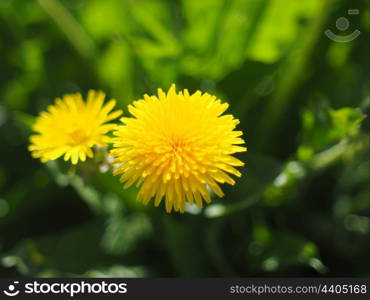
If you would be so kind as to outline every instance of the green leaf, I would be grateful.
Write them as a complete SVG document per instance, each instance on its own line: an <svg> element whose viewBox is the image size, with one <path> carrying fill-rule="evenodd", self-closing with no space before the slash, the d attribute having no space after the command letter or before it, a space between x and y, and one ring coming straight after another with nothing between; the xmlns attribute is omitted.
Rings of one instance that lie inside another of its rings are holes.
<svg viewBox="0 0 370 300"><path fill-rule="evenodd" d="M249 56L253 59L267 63L272 63L281 59L283 55L291 49L293 43L302 36L307 34L302 28L300 21L310 22L316 17L319 12L321 0L305 0L301 1L289 0L285 1L284 5L278 0L271 0L261 21L252 46L249 51Z"/></svg>
<svg viewBox="0 0 370 300"><path fill-rule="evenodd" d="M315 102L304 111L302 115L302 142L297 151L297 157L302 161L307 161L316 153L326 149L343 139L355 136L358 132L362 121L364 120L365 116L360 110L354 108L346 107L334 110L330 108L323 102Z"/></svg>
<svg viewBox="0 0 370 300"><path fill-rule="evenodd" d="M326 271L318 256L318 249L314 243L296 234L288 232L271 232L264 226L260 225L255 228L254 235L252 255L253 259L250 263L253 268L260 268L267 272L271 272L282 271L287 268L293 266L306 265L314 268L321 273Z"/></svg>
<svg viewBox="0 0 370 300"><path fill-rule="evenodd" d="M102 246L105 251L110 254L115 255L120 255L125 254L133 250L139 242L145 238L149 237L152 230L152 225L150 221L148 216L143 214L137 213L139 214L125 215L120 215L118 214L114 215L107 220L106 228L104 234L102 238Z"/></svg>
<svg viewBox="0 0 370 300"><path fill-rule="evenodd" d="M99 268L91 270L81 275L83 276L81 277L100 278L140 278L148 276L148 273L146 269L142 267L125 266L121 265L116 265L106 268Z"/></svg>
<svg viewBox="0 0 370 300"><path fill-rule="evenodd" d="M32 128L33 125L35 121L35 117L27 113L20 111L14 111L13 114L15 119L27 132L31 132Z"/></svg>
<svg viewBox="0 0 370 300"><path fill-rule="evenodd" d="M73 228L62 233L38 238L22 240L16 247L7 253L2 259L2 265L9 267L16 267L21 274L26 275L36 274L45 270L58 270L61 274L76 273L82 273L90 269L99 264L101 265L108 264L110 258L105 255L100 246L100 240L103 233L104 223L99 219Z"/></svg>
<svg viewBox="0 0 370 300"><path fill-rule="evenodd" d="M102 82L108 87L112 88L113 92L117 99L117 107L121 108L124 104L128 104L131 100L133 95L133 84L132 80L133 64L132 62L133 56L127 42L119 40L114 40L109 45L102 53L97 60L96 65L98 74Z"/></svg>

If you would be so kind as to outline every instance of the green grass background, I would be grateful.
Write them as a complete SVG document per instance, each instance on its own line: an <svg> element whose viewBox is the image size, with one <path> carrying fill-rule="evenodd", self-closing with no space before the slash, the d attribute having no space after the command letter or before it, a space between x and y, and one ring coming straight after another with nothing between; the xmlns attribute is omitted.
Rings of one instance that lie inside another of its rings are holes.
<svg viewBox="0 0 370 300"><path fill-rule="evenodd" d="M0 0L0 276L119 276L168 276L172 277L215 276L370 276L369 131L369 65L369 1L279 0L135 0L34 0ZM247 163L242 169L243 176L234 187L225 187L225 196L200 211L191 206L185 214L166 214L163 207L144 206L135 200L136 188L123 191L116 177L92 170L86 186L77 171L73 174L58 163L43 165L31 157L27 150L30 127L34 117L57 97L70 92L86 93L88 89L102 89L127 112L126 106L146 93L155 93L158 86L166 90L172 82L191 91L200 90L215 94L230 105L230 112L242 121L239 128L244 131L249 152L237 156ZM358 29L362 34L350 43L335 43L323 35L326 28L341 36ZM335 28L336 19L342 15L350 20L350 28L342 33ZM358 16L348 16L347 9L360 9Z"/></svg>

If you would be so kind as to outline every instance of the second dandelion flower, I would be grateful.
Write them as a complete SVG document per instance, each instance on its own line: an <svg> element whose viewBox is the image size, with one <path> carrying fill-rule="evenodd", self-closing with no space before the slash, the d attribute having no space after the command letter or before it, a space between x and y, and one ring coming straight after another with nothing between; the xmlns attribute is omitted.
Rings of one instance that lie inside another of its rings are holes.
<svg viewBox="0 0 370 300"><path fill-rule="evenodd" d="M38 158L44 163L50 160L54 160L63 156L65 161L71 160L72 164L76 164L80 161L85 161L87 157L93 157L93 147L98 146L106 146L111 141L107 134L114 129L116 124L109 122L117 118L122 114L122 110L112 111L117 101L113 99L104 105L105 94L99 91L89 90L86 102L79 93L64 95L62 99L57 98L54 105L50 105L46 111L40 113L35 122L32 129L36 133L30 137L31 144L29 148L34 158Z"/></svg>

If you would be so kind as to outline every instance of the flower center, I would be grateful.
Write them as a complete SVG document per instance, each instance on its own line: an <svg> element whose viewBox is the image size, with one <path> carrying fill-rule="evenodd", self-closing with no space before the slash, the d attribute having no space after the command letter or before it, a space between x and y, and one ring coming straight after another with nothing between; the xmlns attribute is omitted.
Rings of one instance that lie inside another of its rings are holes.
<svg viewBox="0 0 370 300"><path fill-rule="evenodd" d="M82 143L86 141L88 137L85 130L79 128L72 131L68 134L69 140L69 144L74 145L82 144Z"/></svg>
<svg viewBox="0 0 370 300"><path fill-rule="evenodd" d="M182 151L185 146L186 146L186 141L181 137L177 136L173 136L169 139L168 144L171 147L172 151L176 152L178 151Z"/></svg>

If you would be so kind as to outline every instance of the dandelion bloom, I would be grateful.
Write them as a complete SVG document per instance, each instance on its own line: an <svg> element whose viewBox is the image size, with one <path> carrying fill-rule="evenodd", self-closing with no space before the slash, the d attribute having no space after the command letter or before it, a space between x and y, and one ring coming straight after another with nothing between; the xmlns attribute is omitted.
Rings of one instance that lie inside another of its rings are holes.
<svg viewBox="0 0 370 300"><path fill-rule="evenodd" d="M198 91L191 95L186 89L182 92L177 93L174 84L166 94L160 88L157 96L144 95L144 99L136 101L129 108L129 112L134 116L130 118L121 118L123 125L118 126L114 133L116 137L113 142L114 148L111 152L115 159L116 168L113 175L121 175L120 181L125 183L124 189L135 183L141 187L137 198L145 204L154 197L154 205L158 206L164 197L166 210L169 213L173 207L175 211L184 212L185 202L195 203L202 208L203 198L208 204L211 200L209 189L222 198L223 194L219 184L226 183L233 185L234 181L227 173L240 177L240 172L233 167L244 165L241 161L232 156L233 153L246 151L246 147L237 146L244 143L241 131L233 131L239 122L230 115L222 115L227 108L229 104L223 103L214 96Z"/></svg>
<svg viewBox="0 0 370 300"><path fill-rule="evenodd" d="M111 112L117 101L111 100L104 105L105 93L89 90L86 103L80 93L63 95L63 99L56 98L54 105L50 105L46 111L40 113L35 122L33 129L37 134L30 137L31 144L29 148L34 158L40 158L42 162L46 162L50 160L54 160L64 155L64 161L71 160L73 164L77 164L79 160L85 161L86 157L93 158L93 152L92 147L97 146L105 146L110 139L106 134L114 129L116 125L108 122L120 116L122 111L117 111Z"/></svg>

